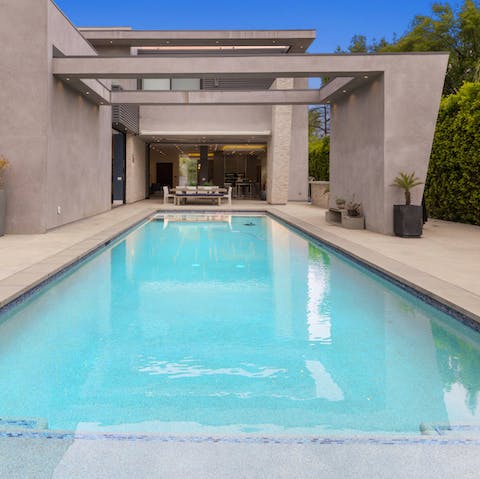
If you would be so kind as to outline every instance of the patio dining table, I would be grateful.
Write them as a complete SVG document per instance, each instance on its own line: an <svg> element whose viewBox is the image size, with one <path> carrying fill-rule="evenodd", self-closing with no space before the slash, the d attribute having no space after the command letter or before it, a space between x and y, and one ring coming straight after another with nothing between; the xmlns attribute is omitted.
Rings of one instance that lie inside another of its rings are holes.
<svg viewBox="0 0 480 479"><path fill-rule="evenodd" d="M174 203L176 205L180 205L182 200L187 201L187 199L209 199L216 200L218 205L222 204L221 203L221 199L226 192L226 188L221 188L217 186L203 186L193 187L183 186L179 186L171 190L175 192Z"/></svg>

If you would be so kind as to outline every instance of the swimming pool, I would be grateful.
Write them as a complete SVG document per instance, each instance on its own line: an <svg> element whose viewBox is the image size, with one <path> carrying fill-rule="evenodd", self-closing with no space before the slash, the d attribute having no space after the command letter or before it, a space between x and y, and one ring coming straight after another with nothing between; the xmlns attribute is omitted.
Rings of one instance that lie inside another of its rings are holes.
<svg viewBox="0 0 480 479"><path fill-rule="evenodd" d="M384 432L417 433L421 425L480 425L478 394L480 387L480 338L479 334L380 277L267 216L218 216L211 218L197 217L195 221L151 220L1 316L0 329L0 417L45 419L51 429L86 431L140 431L153 432L314 435L330 432Z"/></svg>

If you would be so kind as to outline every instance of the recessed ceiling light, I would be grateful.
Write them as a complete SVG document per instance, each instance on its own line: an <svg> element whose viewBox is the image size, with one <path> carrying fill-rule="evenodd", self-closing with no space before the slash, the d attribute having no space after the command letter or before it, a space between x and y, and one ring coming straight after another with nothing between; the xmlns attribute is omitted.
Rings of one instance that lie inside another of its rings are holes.
<svg viewBox="0 0 480 479"><path fill-rule="evenodd" d="M347 93L347 90L342 90L343 93Z"/></svg>
<svg viewBox="0 0 480 479"><path fill-rule="evenodd" d="M89 95L91 93L87 91L86 94Z"/></svg>
<svg viewBox="0 0 480 479"><path fill-rule="evenodd" d="M66 81L70 81L70 78L66 78Z"/></svg>
<svg viewBox="0 0 480 479"><path fill-rule="evenodd" d="M368 75L363 75L365 76L362 78L367 79L370 77Z"/></svg>

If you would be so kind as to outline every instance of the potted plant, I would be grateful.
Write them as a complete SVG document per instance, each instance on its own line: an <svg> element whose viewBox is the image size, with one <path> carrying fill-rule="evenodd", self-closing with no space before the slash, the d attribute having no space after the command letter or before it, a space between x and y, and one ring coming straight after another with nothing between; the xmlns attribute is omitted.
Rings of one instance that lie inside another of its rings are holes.
<svg viewBox="0 0 480 479"><path fill-rule="evenodd" d="M5 223L6 201L6 194L4 189L5 177L5 173L10 163L4 157L0 156L0 236L3 236L5 232Z"/></svg>
<svg viewBox="0 0 480 479"><path fill-rule="evenodd" d="M361 214L361 203L359 203L355 202L355 198L353 197L351 201L346 205L348 216L353 217L359 217Z"/></svg>
<svg viewBox="0 0 480 479"><path fill-rule="evenodd" d="M364 229L365 225L365 220L361 212L361 203L355 201L355 195L346 205L347 214L342 217L342 226L348 229Z"/></svg>
<svg viewBox="0 0 480 479"><path fill-rule="evenodd" d="M423 213L421 205L411 205L411 189L423 183L419 179L415 177L415 173L408 174L401 172L394 180L391 186L397 187L403 189L405 194L405 205L394 205L394 232L397 236L406 237L420 237L422 233L423 221Z"/></svg>
<svg viewBox="0 0 480 479"><path fill-rule="evenodd" d="M335 201L336 205L338 209L344 209L345 207L346 202L344 198L338 197L337 197Z"/></svg>

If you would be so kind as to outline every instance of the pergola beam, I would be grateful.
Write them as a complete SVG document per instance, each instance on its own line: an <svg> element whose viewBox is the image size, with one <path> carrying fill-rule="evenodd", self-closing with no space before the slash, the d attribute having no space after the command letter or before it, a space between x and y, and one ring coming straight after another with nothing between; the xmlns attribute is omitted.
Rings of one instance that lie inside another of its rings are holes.
<svg viewBox="0 0 480 479"><path fill-rule="evenodd" d="M53 58L53 74L58 77L67 78L109 78L113 79L128 78L168 78L172 77L193 78L213 76L218 78L225 77L235 78L248 77L315 77L326 76L333 77L344 76L355 77L384 72L385 55L326 55L293 54L289 55L246 55L216 56L212 55L178 56L165 55L161 56L93 57L69 57Z"/></svg>
<svg viewBox="0 0 480 479"><path fill-rule="evenodd" d="M111 103L118 104L161 105L283 105L306 105L322 103L323 96L320 90L269 90L257 91L253 90L245 91L212 91L208 90L192 91L113 91L111 94Z"/></svg>

